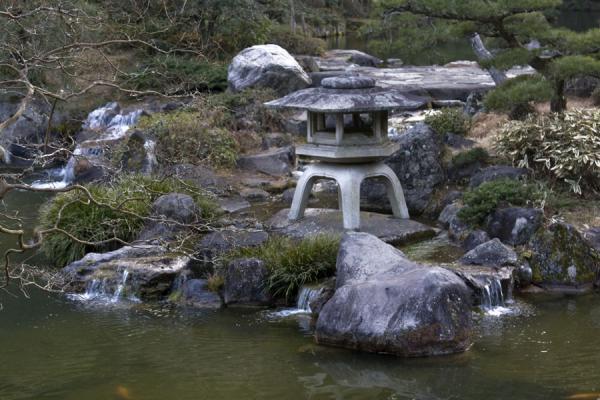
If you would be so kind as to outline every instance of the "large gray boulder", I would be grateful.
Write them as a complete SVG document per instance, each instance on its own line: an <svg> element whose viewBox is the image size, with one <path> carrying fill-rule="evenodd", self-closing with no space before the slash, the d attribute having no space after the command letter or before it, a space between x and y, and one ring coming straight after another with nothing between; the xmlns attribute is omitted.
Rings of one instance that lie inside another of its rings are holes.
<svg viewBox="0 0 600 400"><path fill-rule="evenodd" d="M199 262L204 270L210 270L214 264L215 259L221 255L235 249L254 247L259 246L268 240L269 236L267 232L263 231L250 231L242 230L238 231L230 230L223 230L210 233L204 236L196 247L195 257Z"/></svg>
<svg viewBox="0 0 600 400"><path fill-rule="evenodd" d="M179 193L170 193L161 196L156 199L152 205L151 210L151 215L154 220L147 221L146 225L138 237L138 240L145 241L170 239L177 233L188 228L186 227L199 221L201 210L190 195Z"/></svg>
<svg viewBox="0 0 600 400"><path fill-rule="evenodd" d="M409 211L415 214L421 214L426 208L430 202L435 188L444 182L445 176L442 164L442 145L440 135L436 134L430 127L424 124L419 123L394 139L400 144L400 149L385 161L394 171L401 182ZM366 207L375 209L388 208L385 184L377 180L366 179L361 188L361 200Z"/></svg>
<svg viewBox="0 0 600 400"><path fill-rule="evenodd" d="M203 279L190 279L185 281L181 287L179 302L188 305L199 308L220 308L222 304L220 296L216 293L209 290L207 281Z"/></svg>
<svg viewBox="0 0 600 400"><path fill-rule="evenodd" d="M493 238L498 238L503 242L514 246L526 244L531 237L539 228L543 221L543 212L541 209L533 208L510 207L496 210L492 213L488 219L486 229L487 233Z"/></svg>
<svg viewBox="0 0 600 400"><path fill-rule="evenodd" d="M142 300L160 300L165 298L170 292L176 278L183 270L187 268L190 261L188 257L168 253L165 248L160 246L144 245L124 246L117 250L105 253L89 253L80 260L70 264L61 271L65 282L65 290L77 293L85 293L92 298L96 297L105 298L112 297L116 300L120 295L130 297L134 296Z"/></svg>
<svg viewBox="0 0 600 400"><path fill-rule="evenodd" d="M516 265L518 258L514 250L503 244L499 239L495 238L477 246L463 255L459 261L464 264L494 266Z"/></svg>
<svg viewBox="0 0 600 400"><path fill-rule="evenodd" d="M262 260L254 258L245 258L241 259L233 260L227 267L224 272L224 283L222 292L223 300L226 305L258 306L270 304L272 299L268 290L268 271Z"/></svg>
<svg viewBox="0 0 600 400"><path fill-rule="evenodd" d="M311 83L311 79L294 58L284 49L278 45L268 44L254 46L244 49L234 57L228 69L228 76L229 88L235 93L251 87L268 88L275 90L280 96L308 87Z"/></svg>
<svg viewBox="0 0 600 400"><path fill-rule="evenodd" d="M322 308L317 319L315 337L318 343L372 352L392 354L411 357L447 354L464 351L471 345L471 294L465 284L456 274L441 268L424 266L411 262L399 251L366 233L347 233L342 239L338 261L338 281L336 293Z"/></svg>
<svg viewBox="0 0 600 400"><path fill-rule="evenodd" d="M252 171L261 172L269 175L276 176L289 175L291 172L295 163L295 151L293 146L289 146L282 148L275 148L256 154L241 156L237 161L237 166L242 169Z"/></svg>
<svg viewBox="0 0 600 400"><path fill-rule="evenodd" d="M600 253L582 235L574 226L563 223L554 223L547 229L539 229L528 244L528 253L532 270L533 283L548 287L565 286L577 287L588 286L599 283Z"/></svg>

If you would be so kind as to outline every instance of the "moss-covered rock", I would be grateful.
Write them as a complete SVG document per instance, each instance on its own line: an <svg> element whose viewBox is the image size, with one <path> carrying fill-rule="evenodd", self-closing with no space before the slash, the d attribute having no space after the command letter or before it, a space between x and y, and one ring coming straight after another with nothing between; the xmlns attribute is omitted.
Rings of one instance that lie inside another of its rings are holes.
<svg viewBox="0 0 600 400"><path fill-rule="evenodd" d="M533 271L533 283L552 285L579 285L592 283L597 284L600 264L600 255L582 236L573 225L562 223L555 223L547 229L540 229L529 242L529 248L523 252L522 256L530 258L530 264Z"/></svg>

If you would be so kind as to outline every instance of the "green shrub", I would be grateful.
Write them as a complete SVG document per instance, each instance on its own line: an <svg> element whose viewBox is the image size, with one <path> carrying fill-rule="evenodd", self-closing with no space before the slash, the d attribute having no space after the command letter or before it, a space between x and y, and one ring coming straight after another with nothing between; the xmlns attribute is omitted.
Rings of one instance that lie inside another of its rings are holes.
<svg viewBox="0 0 600 400"><path fill-rule="evenodd" d="M451 161L453 166L460 167L476 163L477 162L486 163L489 158L489 154L484 148L476 147L469 150L454 155Z"/></svg>
<svg viewBox="0 0 600 400"><path fill-rule="evenodd" d="M460 108L445 108L440 111L432 114L425 118L425 123L429 125L433 130L442 135L449 132L461 135L465 135L468 131L470 127L470 119Z"/></svg>
<svg viewBox="0 0 600 400"><path fill-rule="evenodd" d="M224 91L227 87L227 64L212 62L202 58L170 55L160 55L152 58L137 71L133 73L133 78L131 82L136 90L150 90L161 91L172 94L193 93L200 91Z"/></svg>
<svg viewBox="0 0 600 400"><path fill-rule="evenodd" d="M516 180L506 179L500 179L484 183L464 193L463 200L464 206L458 213L459 218L466 223L472 226L476 226L484 222L485 218L500 206L521 206L534 203L540 200L541 196L535 186L524 183Z"/></svg>
<svg viewBox="0 0 600 400"><path fill-rule="evenodd" d="M527 115L535 111L530 102L536 102L547 101L552 97L554 90L551 83L540 75L523 75L508 80L503 83L486 95L484 99L484 105L487 110L505 112L510 114L511 119L522 119Z"/></svg>
<svg viewBox="0 0 600 400"><path fill-rule="evenodd" d="M340 239L336 236L319 235L306 238L299 241L294 241L288 238L279 237L271 238L264 244L258 247L235 250L226 256L226 260L244 257L258 258L264 261L270 273L269 279L267 283L270 292L275 296L283 297L288 301L293 300L299 289L303 285L316 282L321 279L335 275L337 253Z"/></svg>
<svg viewBox="0 0 600 400"><path fill-rule="evenodd" d="M158 162L163 165L183 163L202 164L207 164L217 167L232 167L235 163L238 153L238 144L228 130L219 126L218 120L223 118L223 111L215 110L212 116L207 117L206 113L190 110L185 110L168 113L158 113L141 119L137 127L156 137L156 154Z"/></svg>
<svg viewBox="0 0 600 400"><path fill-rule="evenodd" d="M291 32L287 26L279 26L272 29L269 41L282 47L292 54L320 56L325 52L326 44L322 39L311 37L296 33Z"/></svg>
<svg viewBox="0 0 600 400"><path fill-rule="evenodd" d="M574 110L563 113L527 119L523 122L511 121L501 129L497 143L499 153L508 157L516 164L522 167L534 168L567 183L575 193L582 194L582 188L587 187L595 190L600 188L600 110Z"/></svg>
<svg viewBox="0 0 600 400"><path fill-rule="evenodd" d="M144 225L144 217L149 215L153 201L161 195L173 192L185 193L191 195L201 209L203 218L210 219L217 214L217 206L213 200L184 182L172 179L155 180L147 177L134 175L122 177L107 185L90 185L86 188L101 205L90 203L82 191L76 190L59 194L42 207L40 211L40 229L49 229L55 226L83 242L103 242L97 245L82 243L60 232L52 232L44 236L42 250L56 266L61 267L84 256L87 252L114 250L123 244L115 238L128 242L136 238Z"/></svg>

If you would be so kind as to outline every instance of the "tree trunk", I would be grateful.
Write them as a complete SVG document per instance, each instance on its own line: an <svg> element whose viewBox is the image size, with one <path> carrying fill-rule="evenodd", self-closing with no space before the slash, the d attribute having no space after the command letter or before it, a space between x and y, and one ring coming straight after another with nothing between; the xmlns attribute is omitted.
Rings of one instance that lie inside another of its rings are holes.
<svg viewBox="0 0 600 400"><path fill-rule="evenodd" d="M552 112L561 113L565 111L567 103L566 98L564 94L565 82L564 80L556 81L555 92L550 104Z"/></svg>
<svg viewBox="0 0 600 400"><path fill-rule="evenodd" d="M489 60L493 58L492 54L489 52L483 43L479 34L475 33L470 39L471 45L476 55L479 60ZM498 69L494 67L487 68L487 70L497 86L504 82L507 78L505 72Z"/></svg>
<svg viewBox="0 0 600 400"><path fill-rule="evenodd" d="M289 0L290 14L290 29L292 33L295 33L296 31L296 24L295 9L294 0Z"/></svg>

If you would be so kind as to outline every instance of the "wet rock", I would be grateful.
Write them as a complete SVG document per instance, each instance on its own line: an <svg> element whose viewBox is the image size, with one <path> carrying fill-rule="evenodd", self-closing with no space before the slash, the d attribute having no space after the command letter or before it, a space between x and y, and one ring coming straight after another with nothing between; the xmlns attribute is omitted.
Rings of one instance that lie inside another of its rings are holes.
<svg viewBox="0 0 600 400"><path fill-rule="evenodd" d="M250 306L257 305L266 305L270 304L272 300L267 288L268 272L263 261L255 258L233 260L227 267L224 272L224 284L222 292L223 300L226 305L246 305Z"/></svg>
<svg viewBox="0 0 600 400"><path fill-rule="evenodd" d="M237 164L239 168L251 171L256 171L276 176L289 175L291 172L295 163L295 154L293 146L289 146L284 148L269 150L258 154L243 156L238 159Z"/></svg>
<svg viewBox="0 0 600 400"><path fill-rule="evenodd" d="M461 207L461 206L456 203L453 203L446 205L438 217L438 221L443 227L448 228L452 219L456 217L457 214Z"/></svg>
<svg viewBox="0 0 600 400"><path fill-rule="evenodd" d="M181 297L179 300L184 304L193 306L199 308L220 308L222 305L221 299L218 294L213 292L208 289L207 281L203 279L189 279L184 282L181 288Z"/></svg>
<svg viewBox="0 0 600 400"><path fill-rule="evenodd" d="M189 164L178 164L171 167L167 167L163 172L163 175L168 176L172 176L184 180L189 181L198 187L219 195L226 193L229 189L227 182L218 176L216 174L212 168L205 166Z"/></svg>
<svg viewBox="0 0 600 400"><path fill-rule="evenodd" d="M159 197L154 202L151 209L151 216L160 220L147 221L146 225L138 237L140 241L163 240L167 240L174 237L177 232L187 229L185 225L195 224L200 218L201 211L191 196L179 193L170 193Z"/></svg>
<svg viewBox="0 0 600 400"><path fill-rule="evenodd" d="M479 186L483 183L499 179L512 179L516 180L527 176L527 170L523 168L517 168L510 166L500 165L496 165L485 168L473 176L470 181L469 186L473 188Z"/></svg>
<svg viewBox="0 0 600 400"><path fill-rule="evenodd" d="M488 219L486 230L491 238L498 238L504 243L515 246L527 243L531 237L539 228L543 221L543 211L535 208L529 208L511 207L509 208L497 209Z"/></svg>
<svg viewBox="0 0 600 400"><path fill-rule="evenodd" d="M529 264L530 263L526 263L521 265L517 268L515 273L518 286L523 287L527 286L531 284L533 279L533 273L532 269Z"/></svg>
<svg viewBox="0 0 600 400"><path fill-rule="evenodd" d="M541 229L533 236L528 244L528 250L523 254L529 257L534 283L546 286L579 286L587 284L598 283L598 269L600 265L600 256L596 249L586 240L576 228L571 225L563 223L554 223L547 229Z"/></svg>
<svg viewBox="0 0 600 400"><path fill-rule="evenodd" d="M471 231L465 239L462 244L463 249L469 251L484 243L489 242L490 238L486 231L478 230Z"/></svg>
<svg viewBox="0 0 600 400"><path fill-rule="evenodd" d="M251 206L249 202L244 199L240 196L232 196L234 197L219 198L218 203L220 207L224 212L229 213L233 213L247 209Z"/></svg>
<svg viewBox="0 0 600 400"><path fill-rule="evenodd" d="M292 221L288 220L289 209L284 209L276 213L267 223L273 233L297 239L322 234L340 235L344 233L341 210L310 208L306 210L304 218L298 221ZM435 236L435 230L427 225L408 219L397 219L391 216L368 212L361 212L361 231L370 233L388 243L397 244L404 244Z"/></svg>
<svg viewBox="0 0 600 400"><path fill-rule="evenodd" d="M590 244L592 246L598 251L600 252L600 227L593 227L584 232L584 236L585 238Z"/></svg>
<svg viewBox="0 0 600 400"><path fill-rule="evenodd" d="M94 282L98 282L106 293L115 293L119 285L123 285L123 294L133 295L143 300L161 300L169 294L175 279L188 265L190 261L189 257L168 254L162 246L131 245L108 253L89 253L80 260L72 263L65 267L62 271L68 290L78 293L83 293ZM127 279L123 282L124 271L127 271Z"/></svg>
<svg viewBox="0 0 600 400"><path fill-rule="evenodd" d="M346 233L343 239L338 262L338 272L343 271L344 281L337 283L335 294L323 307L317 319L315 338L318 343L371 352L384 353L410 357L447 354L465 351L471 344L471 295L467 287L457 275L442 268L422 266L411 262L393 247L380 243L368 233ZM383 264L378 265L365 255L366 251ZM371 250L373 245L384 254Z"/></svg>
<svg viewBox="0 0 600 400"><path fill-rule="evenodd" d="M503 244L500 240L496 238L479 245L466 253L459 261L464 264L491 266L497 266L516 265L518 261L517 255L513 249Z"/></svg>
<svg viewBox="0 0 600 400"><path fill-rule="evenodd" d="M214 259L223 254L237 248L246 248L259 246L268 240L269 236L267 232L263 231L243 231L225 230L210 233L204 236L198 244L195 253L195 258L199 260L200 268L204 271L208 271L212 268Z"/></svg>
<svg viewBox="0 0 600 400"><path fill-rule="evenodd" d="M401 182L408 208L410 212L417 215L423 213L432 199L435 188L444 182L445 178L441 160L442 146L439 136L428 126L424 124L417 124L394 139L400 144L400 149L385 161L394 171ZM384 184L378 180L366 179L361 186L361 201L367 208L388 210L389 208Z"/></svg>
<svg viewBox="0 0 600 400"><path fill-rule="evenodd" d="M316 297L309 301L309 305L313 318L317 318L323 307L333 296L335 292L335 287L336 277L327 280L320 285L320 289Z"/></svg>
<svg viewBox="0 0 600 400"><path fill-rule="evenodd" d="M448 226L448 233L450 238L458 241L462 241L468 236L471 231L470 227L463 221L461 219L458 215L458 209L455 215L450 218Z"/></svg>
<svg viewBox="0 0 600 400"><path fill-rule="evenodd" d="M310 78L298 63L286 50L279 46L271 44L253 46L243 50L235 56L228 68L228 79L229 87L233 92L238 92L250 87L270 88L274 90L281 96L309 86L311 82Z"/></svg>
<svg viewBox="0 0 600 400"><path fill-rule="evenodd" d="M471 265L450 266L449 269L460 277L471 290L473 303L474 305L487 307L502 306L505 299L511 298L514 284L513 275L514 267L510 266L500 267L481 266Z"/></svg>
<svg viewBox="0 0 600 400"><path fill-rule="evenodd" d="M242 190L241 190L240 194L242 198L243 198L250 201L259 202L268 200L269 196L269 193L264 190L256 188L246 188Z"/></svg>

